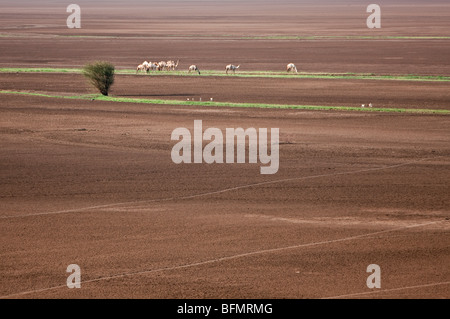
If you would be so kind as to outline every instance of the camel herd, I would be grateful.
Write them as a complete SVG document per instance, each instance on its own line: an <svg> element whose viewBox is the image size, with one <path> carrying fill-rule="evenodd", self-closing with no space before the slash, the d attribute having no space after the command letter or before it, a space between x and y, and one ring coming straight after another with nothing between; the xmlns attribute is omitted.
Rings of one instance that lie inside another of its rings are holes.
<svg viewBox="0 0 450 319"><path fill-rule="evenodd" d="M147 72L147 73L151 70L165 71L163 70L171 71L169 70L175 71L178 66L179 62L178 60L175 64L175 62L170 60L170 61L150 62L145 61L141 64L137 66L136 73L141 72Z"/></svg>
<svg viewBox="0 0 450 319"><path fill-rule="evenodd" d="M141 64L137 66L136 73L143 72L147 73L151 70L156 71L175 71L179 64L179 59L176 63L173 61L149 62L146 61ZM225 67L226 75L230 72L236 73L236 70L240 68L240 64L236 66L232 64L230 64ZM293 72L298 73L297 67L292 63L287 64L287 72ZM201 73L197 65L191 65L188 70L188 73L196 72L200 75Z"/></svg>

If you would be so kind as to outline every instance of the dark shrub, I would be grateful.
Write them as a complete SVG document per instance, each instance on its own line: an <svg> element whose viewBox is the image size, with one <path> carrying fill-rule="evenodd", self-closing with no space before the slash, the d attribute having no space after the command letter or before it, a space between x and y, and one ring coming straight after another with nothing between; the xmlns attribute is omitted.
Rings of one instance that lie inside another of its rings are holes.
<svg viewBox="0 0 450 319"><path fill-rule="evenodd" d="M82 73L89 81L93 86L99 90L102 95L108 96L109 89L113 85L114 81L115 67L111 63L107 62L100 61L88 64L83 67Z"/></svg>

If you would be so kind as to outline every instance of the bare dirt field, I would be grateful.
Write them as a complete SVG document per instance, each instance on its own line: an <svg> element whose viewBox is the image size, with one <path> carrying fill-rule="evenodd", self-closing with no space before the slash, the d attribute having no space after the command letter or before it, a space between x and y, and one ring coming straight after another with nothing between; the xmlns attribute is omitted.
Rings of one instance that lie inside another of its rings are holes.
<svg viewBox="0 0 450 319"><path fill-rule="evenodd" d="M0 298L291 298L450 298L450 118L448 114L327 111L123 103L84 99L77 100L18 94L39 93L72 97L94 93L80 74L0 72L0 176ZM287 62L296 62L302 72L372 73L387 75L450 75L450 40L435 37L450 37L450 6L445 2L393 1L383 7L386 14L382 30L367 30L365 5L350 0L344 5L274 2L238 1L232 3L163 1L155 2L150 17L143 11L144 2L132 1L126 6L115 1L103 11L95 4L79 1L83 11L83 28L67 30L65 7L49 1L38 7L30 1L16 2L6 2L0 14L0 68L77 68L92 60L109 60L120 69L133 69L144 60L179 59L182 71L194 63L206 70L223 70L227 63L242 64L242 71L284 71ZM192 98L224 102L357 107L366 102L385 108L450 110L449 82L379 80L196 76L161 75L117 75L111 95L118 98L140 98L185 101ZM194 120L203 120L203 128L280 128L280 168L276 175L260 175L260 164L173 164L171 132L180 126L193 130ZM82 289L68 289L66 267L74 263L82 268ZM378 264L382 271L382 289L367 288L368 265ZM326 38L300 39L266 38L275 35L307 35ZM385 38L359 38L373 35Z"/></svg>

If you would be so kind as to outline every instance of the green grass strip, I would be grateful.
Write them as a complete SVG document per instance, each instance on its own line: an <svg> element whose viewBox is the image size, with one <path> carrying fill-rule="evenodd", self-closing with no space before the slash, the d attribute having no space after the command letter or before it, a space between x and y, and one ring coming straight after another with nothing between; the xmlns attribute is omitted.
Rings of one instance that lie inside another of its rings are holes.
<svg viewBox="0 0 450 319"><path fill-rule="evenodd" d="M267 36L241 36L236 38L242 39L253 40L329 40L333 39L354 40L450 40L450 36L373 36L355 35L333 36L310 36L306 35L302 36L290 35L269 35Z"/></svg>
<svg viewBox="0 0 450 319"><path fill-rule="evenodd" d="M189 74L187 71L151 71L149 74L141 73L137 75L142 76L189 76L193 77L202 76L227 77L252 78L275 78L298 79L335 79L358 80L383 80L406 81L433 82L450 82L450 76L438 75L416 75L412 74L406 75L383 75L356 73L311 73L301 72L297 74L286 74L286 72L264 71L241 71L234 74L227 75L225 71L209 70L201 70L202 74L192 73ZM0 73L56 73L81 74L81 68L0 68ZM115 71L119 75L136 75L136 70L119 69Z"/></svg>
<svg viewBox="0 0 450 319"><path fill-rule="evenodd" d="M219 107L259 108L282 109L316 110L332 110L347 111L370 112L404 113L435 114L441 114L446 115L450 114L450 110L416 109L394 108L365 108L357 107L335 106L292 105L255 103L242 103L220 102L183 101L177 100L144 99L140 98L126 98L97 95L66 96L58 95L54 95L39 93L12 91L8 91L2 90L0 94L11 94L33 96L51 98L55 98L79 100L93 100L111 102L162 105L196 106Z"/></svg>
<svg viewBox="0 0 450 319"><path fill-rule="evenodd" d="M81 74L81 69L77 68L0 68L0 73L68 73Z"/></svg>

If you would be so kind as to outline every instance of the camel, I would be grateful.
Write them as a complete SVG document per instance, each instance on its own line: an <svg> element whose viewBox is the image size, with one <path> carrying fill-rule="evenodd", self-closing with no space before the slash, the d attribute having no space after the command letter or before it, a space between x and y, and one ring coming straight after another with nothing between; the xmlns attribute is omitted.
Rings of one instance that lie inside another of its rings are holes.
<svg viewBox="0 0 450 319"><path fill-rule="evenodd" d="M201 74L197 66L195 65L191 65L189 68L189 72L187 73L191 73L191 71L198 72L199 76Z"/></svg>
<svg viewBox="0 0 450 319"><path fill-rule="evenodd" d="M154 70L153 71L158 69L158 63L149 62L148 65L147 70L148 68L148 72L150 70Z"/></svg>
<svg viewBox="0 0 450 319"><path fill-rule="evenodd" d="M148 71L147 67L142 64L138 65L136 70L136 74L141 71L145 71L148 72Z"/></svg>
<svg viewBox="0 0 450 319"><path fill-rule="evenodd" d="M150 72L149 71L149 62L147 61L145 61L140 65L144 66L146 73Z"/></svg>
<svg viewBox="0 0 450 319"><path fill-rule="evenodd" d="M175 71L178 66L179 62L179 59L175 65L175 62L173 61L167 61L166 64L166 68L169 70Z"/></svg>
<svg viewBox="0 0 450 319"><path fill-rule="evenodd" d="M158 67L157 70L160 71L165 70L167 66L167 63L164 61L160 61L162 62L157 63Z"/></svg>
<svg viewBox="0 0 450 319"><path fill-rule="evenodd" d="M145 60L142 64L138 65L137 70L136 68L136 73L143 72L144 70L147 74L148 73L151 67L152 63L150 61L150 63L146 61Z"/></svg>
<svg viewBox="0 0 450 319"><path fill-rule="evenodd" d="M226 73L227 75L229 71L233 71L234 74L238 68L239 70L240 66L241 65L235 66L231 64L229 65L227 65L226 68Z"/></svg>
<svg viewBox="0 0 450 319"><path fill-rule="evenodd" d="M298 73L296 66L292 63L291 63L287 65L287 72L294 72L295 70L295 73Z"/></svg>

